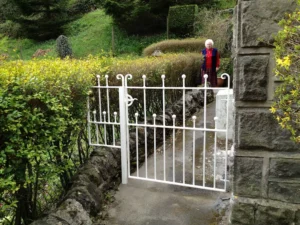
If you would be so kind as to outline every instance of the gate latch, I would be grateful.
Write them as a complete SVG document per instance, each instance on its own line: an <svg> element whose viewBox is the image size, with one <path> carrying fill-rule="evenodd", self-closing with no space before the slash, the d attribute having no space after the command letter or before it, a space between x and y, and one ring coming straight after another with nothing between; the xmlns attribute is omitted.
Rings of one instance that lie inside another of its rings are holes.
<svg viewBox="0 0 300 225"><path fill-rule="evenodd" d="M127 102L128 106L131 106L135 100L139 100L137 98L133 98L131 95L127 94Z"/></svg>

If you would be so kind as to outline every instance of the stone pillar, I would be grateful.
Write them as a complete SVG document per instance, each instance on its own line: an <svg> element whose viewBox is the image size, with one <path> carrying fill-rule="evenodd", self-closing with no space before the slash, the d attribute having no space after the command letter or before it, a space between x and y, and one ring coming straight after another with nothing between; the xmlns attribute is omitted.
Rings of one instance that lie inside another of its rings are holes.
<svg viewBox="0 0 300 225"><path fill-rule="evenodd" d="M235 125L234 139L235 151L233 174L233 201L230 221L232 225L243 224L264 225L268 224L277 225L300 225L300 146L292 142L289 138L289 133L281 129L269 110L274 98L274 91L279 82L274 75L275 62L272 44L274 42L273 35L277 33L280 28L277 24L283 17L286 12L291 12L296 6L296 0L239 0L235 10L234 37L233 43L234 73Z"/></svg>

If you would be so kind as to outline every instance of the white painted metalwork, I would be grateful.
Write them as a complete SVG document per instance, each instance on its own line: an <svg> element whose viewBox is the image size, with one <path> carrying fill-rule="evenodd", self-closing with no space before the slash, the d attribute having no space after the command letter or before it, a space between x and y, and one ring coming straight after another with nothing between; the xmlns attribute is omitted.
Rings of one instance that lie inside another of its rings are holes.
<svg viewBox="0 0 300 225"><path fill-rule="evenodd" d="M205 82L203 87L186 87L185 83L186 75L182 75L182 87L167 87L165 84L165 75L161 76L162 85L155 87L146 87L146 75L142 75L142 86L128 86L128 80L133 79L131 74L124 75L118 74L116 79L121 80L121 86L109 86L108 75L103 76L97 75L97 86L92 87L96 96L90 95L87 102L87 113L89 144L93 146L99 146L117 148L121 148L122 179L122 183L126 184L128 178L137 179L203 189L221 191L226 191L227 185L228 132L229 104L227 104L227 116L226 129L218 129L217 124L218 117L214 118L215 122L212 128L207 126L207 98L209 90L222 90L229 89L230 77L227 73L222 75L223 79L228 78L228 87L222 88L209 87L207 83L208 75L204 75ZM175 90L182 91L182 125L176 125L176 115L172 115L172 125L166 124L166 90ZM186 111L186 90L202 90L204 94L203 119L192 115L192 125L187 124ZM151 90L161 90L162 100L162 116L157 112L147 112L147 95L151 96ZM224 174L218 175L218 138L217 133L226 133L224 164ZM212 160L208 160L207 138L209 134L214 136ZM133 115L129 117L129 108L136 100L140 106L141 110ZM128 94L129 89L131 94L141 89L143 97L139 100ZM135 133L135 140L134 149L130 149L130 131ZM200 146L196 145L196 134L202 134L203 144ZM118 93L119 102L117 106L118 110L114 112L117 102L109 98L115 93ZM157 134L159 128L162 132L162 143L157 142L158 137ZM182 145L177 143L178 132L182 131ZM209 175L206 167L209 163L213 163L213 170ZM186 135L191 134L191 149L187 149L188 140ZM167 147L167 130L170 131L170 146ZM147 114L152 116L152 125L147 120ZM130 174L130 168L135 167L136 173ZM139 151L145 152L144 158L142 161ZM153 134L152 142L150 144L148 134ZM148 158L149 152L153 152L153 159ZM137 156L134 162L130 160L133 155ZM196 123L203 120L203 127ZM157 123L158 116L162 119L161 123ZM106 110L102 111L104 105L106 100ZM197 153L196 148L202 147L202 149ZM158 153L162 147L162 156ZM101 85L101 81L105 81L105 85ZM139 138L143 139L143 146ZM224 179L217 179L221 176ZM143 135L139 134L144 131ZM229 101L229 93L227 98ZM158 144L162 144L161 148ZM144 165L140 162L144 161ZM143 170L140 169L144 166Z"/></svg>

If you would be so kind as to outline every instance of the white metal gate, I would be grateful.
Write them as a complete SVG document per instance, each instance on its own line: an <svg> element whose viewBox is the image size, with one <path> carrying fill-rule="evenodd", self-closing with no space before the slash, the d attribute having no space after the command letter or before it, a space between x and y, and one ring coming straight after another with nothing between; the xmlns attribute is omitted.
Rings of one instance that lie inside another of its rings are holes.
<svg viewBox="0 0 300 225"><path fill-rule="evenodd" d="M88 99L87 106L87 112L89 144L92 146L100 146L116 148L120 148L121 153L122 175L122 183L126 184L129 178L204 189L219 191L226 191L228 178L227 173L229 146L228 140L229 92L227 96L226 113L226 124L224 128L217 128L217 123L212 127L207 127L207 92L213 90L229 90L230 86L230 76L225 73L222 76L223 79L227 78L228 87L218 88L209 87L207 83L207 75L205 75L205 82L203 87L186 87L185 82L186 76L182 75L182 87L169 87L165 86L165 75L161 75L161 86L157 87L150 87L146 86L146 76L142 75L141 86L129 86L127 82L133 78L131 74L124 75L118 74L116 78L121 81L121 85L108 85L112 82L107 75L101 77L97 74L97 86L92 87L92 93ZM189 90L202 90L204 94L203 117L202 116L203 126L196 125L197 118L193 116L190 123L187 123L185 103L186 93ZM166 124L166 103L165 96L167 91L173 91L178 90L182 92L182 125L178 126L176 123L176 115L172 115L173 124ZM157 90L161 92L162 112L162 123L158 124L156 122L158 112L153 112L147 117L147 95L151 95L152 90ZM142 110L144 117L141 119L137 112L129 116L129 108L135 101ZM199 149L195 138L197 133L201 134L201 150L196 152L195 148ZM130 149L130 136L135 132L135 150ZM218 133L225 133L225 139L219 148ZM207 142L208 138L213 139L212 148L208 157ZM156 143L157 137L162 134L163 141L161 147ZM141 158L139 154L142 148L144 162L142 167L140 162ZM144 138L143 143L139 143L139 136L142 130ZM143 99L136 99L134 94L140 92ZM153 138L151 144L148 143L148 138L150 131ZM210 174L206 171L208 162L212 167ZM221 164L223 174L218 174L218 164ZM188 133L190 136L188 150L186 139ZM149 150L153 151L151 158L147 155ZM175 143L180 135L180 145ZM135 161L130 160L132 155L135 155ZM130 172L133 166L136 171L130 174ZM170 135L166 135L168 129ZM129 90L133 96L128 94ZM218 117L214 117L216 122ZM159 135L156 131L161 131ZM220 147L222 150L220 154Z"/></svg>

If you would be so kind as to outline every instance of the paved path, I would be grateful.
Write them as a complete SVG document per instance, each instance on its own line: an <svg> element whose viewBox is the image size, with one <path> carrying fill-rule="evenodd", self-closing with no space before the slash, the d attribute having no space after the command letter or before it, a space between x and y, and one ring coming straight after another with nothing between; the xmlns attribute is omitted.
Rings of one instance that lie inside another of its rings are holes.
<svg viewBox="0 0 300 225"><path fill-rule="evenodd" d="M171 185L138 180L129 179L128 185L120 185L119 190L115 196L115 201L108 207L108 219L99 224L120 225L213 225L218 224L215 209L222 200L230 197L229 193L210 191ZM172 180L172 158L172 147L166 142L167 148L166 153L168 161L167 166L168 170L167 175L167 180ZM182 163L178 162L182 160L182 154L178 151L182 150L178 146L176 160L176 170L178 174L182 174ZM215 102L208 106L207 111L208 121L208 125L213 122ZM154 156L148 158L148 173L150 177L154 174L153 168ZM196 137L197 146L201 149L203 145L202 138L204 133L199 133ZM191 148L188 146L186 154L187 166L191 163ZM163 155L158 149L157 158L157 165L162 164ZM139 171L139 176L144 176L145 166L144 164ZM158 168L157 177L163 177L163 171ZM204 113L201 111L195 115L200 119ZM207 166L207 172L212 171L211 167L212 163ZM176 181L182 180L182 175L176 176ZM187 139L186 144L191 146L191 140ZM183 136L179 134L176 141L181 142L180 137ZM187 171L187 176L186 181L190 180L190 175ZM193 137L188 132L185 137ZM202 150L198 155L201 158ZM202 163L202 158L198 161ZM203 124L203 121L198 122Z"/></svg>

